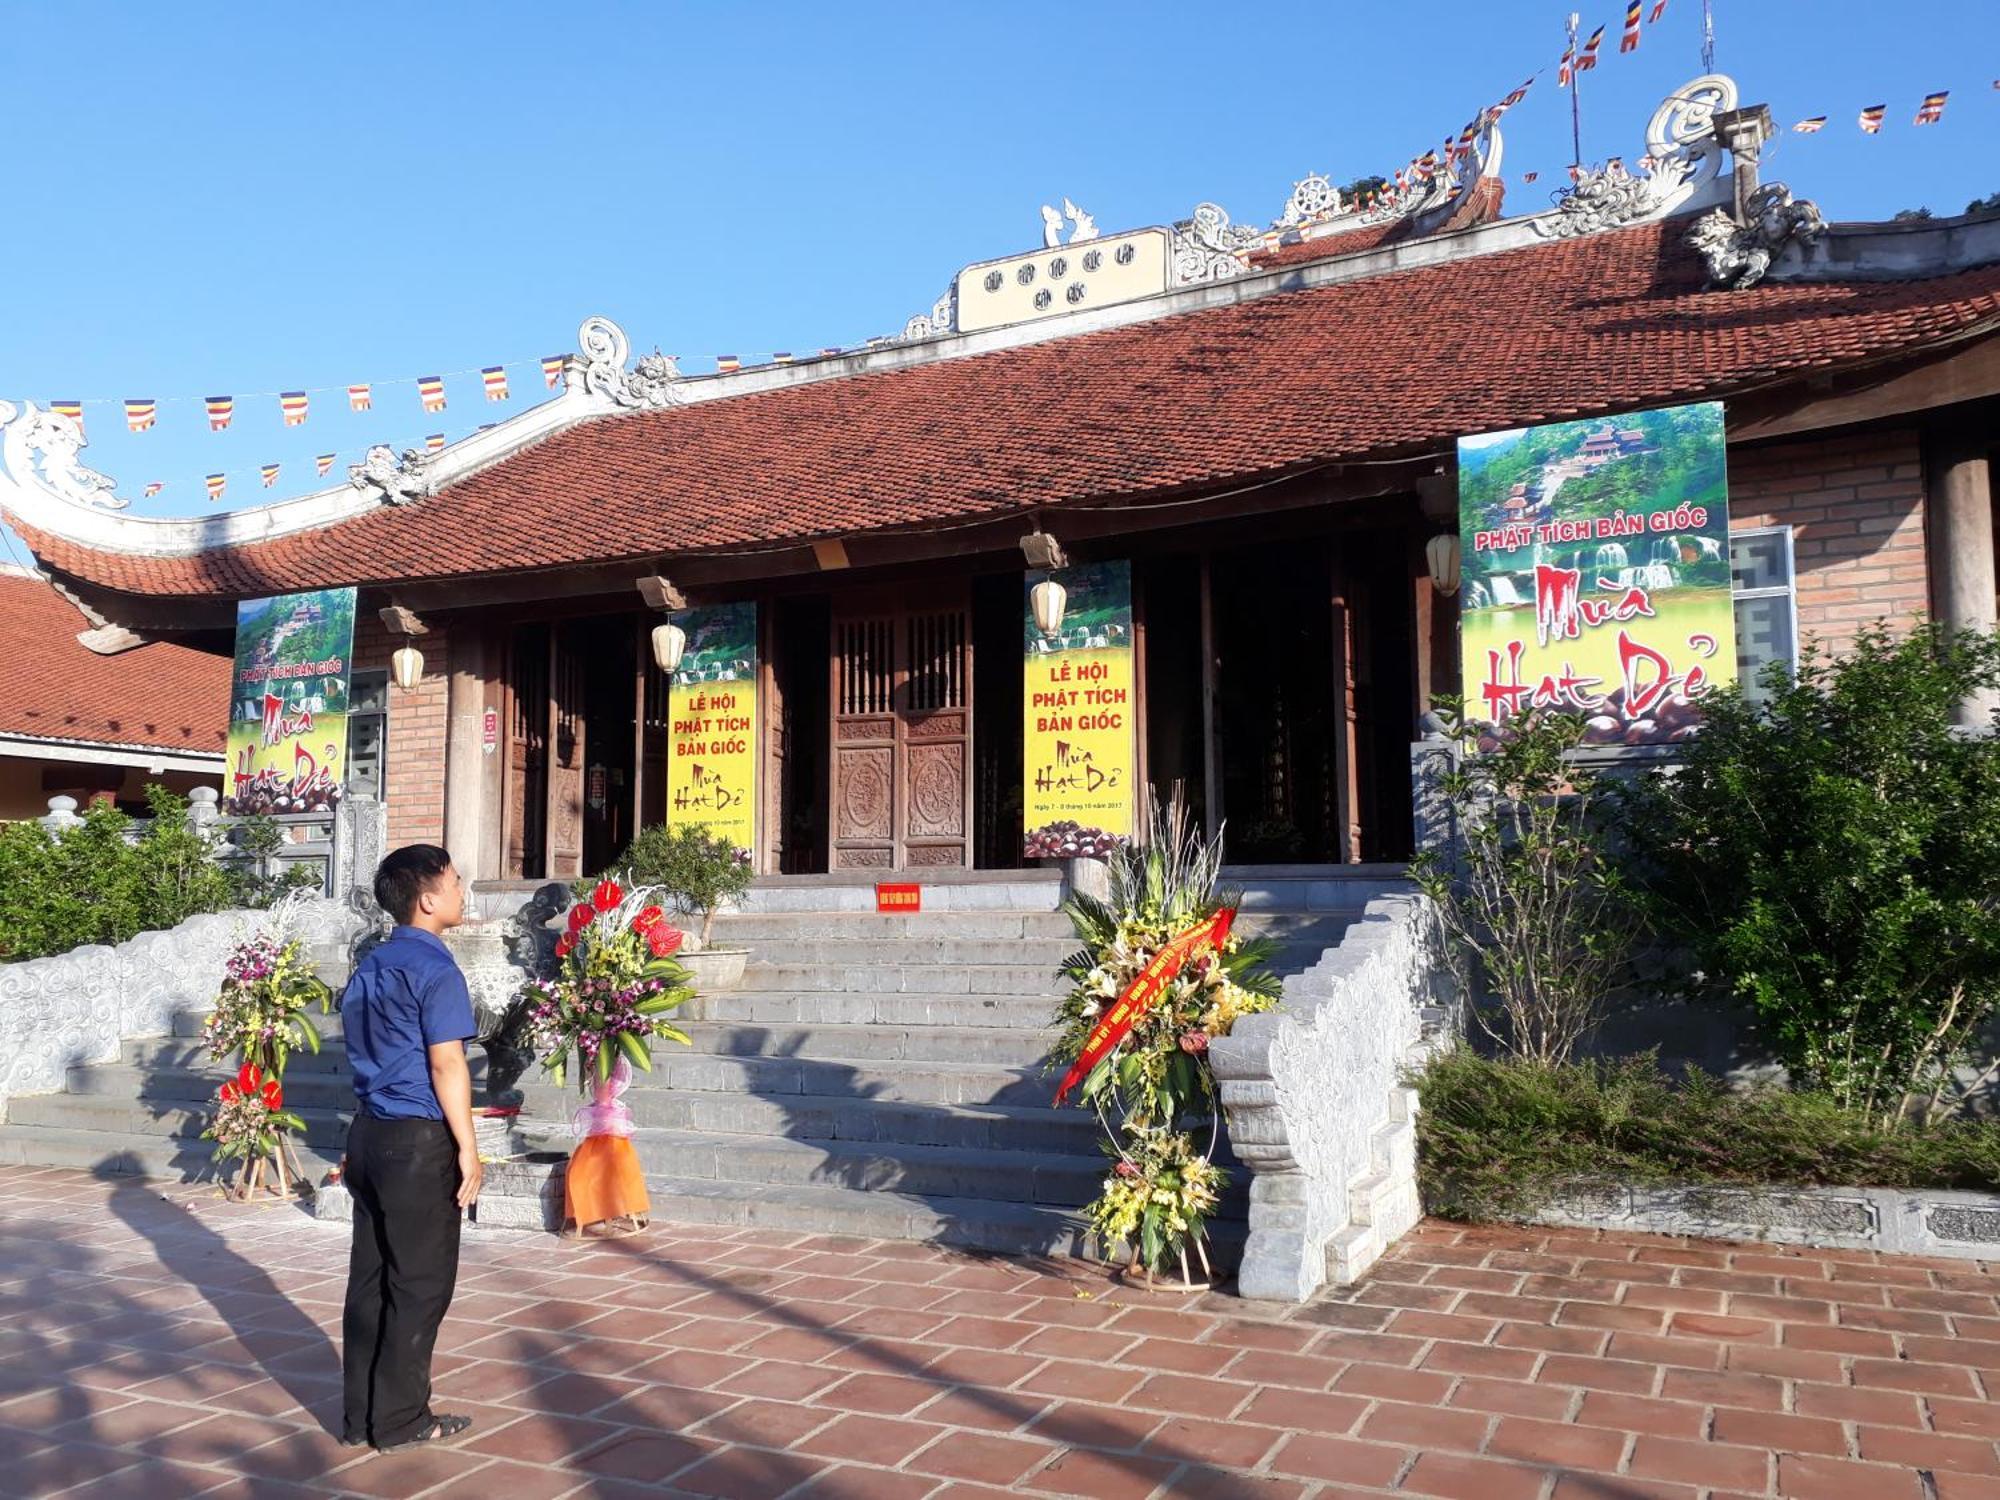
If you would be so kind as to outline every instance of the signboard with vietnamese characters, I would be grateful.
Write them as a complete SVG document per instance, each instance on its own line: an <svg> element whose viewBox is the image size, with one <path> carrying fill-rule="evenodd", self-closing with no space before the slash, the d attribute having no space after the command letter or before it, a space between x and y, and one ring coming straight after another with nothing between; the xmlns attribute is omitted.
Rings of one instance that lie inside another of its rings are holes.
<svg viewBox="0 0 2000 1500"><path fill-rule="evenodd" d="M339 802L346 771L348 701L356 590L343 588L242 601L238 605L228 742L229 779L223 810L238 815L329 811Z"/></svg>
<svg viewBox="0 0 2000 1500"><path fill-rule="evenodd" d="M758 752L757 607L753 601L685 610L674 617L687 634L682 659L672 677L669 699L670 726L667 783L667 822L670 827L701 825L730 840L747 855L755 850Z"/></svg>
<svg viewBox="0 0 2000 1500"><path fill-rule="evenodd" d="M1702 694L1734 681L1736 659L1729 556L1724 417L1720 402L1463 437L1458 448L1461 539L1461 642L1466 718L1497 726L1522 710L1549 708L1586 715L1590 743L1640 745L1677 742L1695 731Z"/></svg>
<svg viewBox="0 0 2000 1500"><path fill-rule="evenodd" d="M1066 567L1054 573L1028 573L1024 679L1024 855L1029 858L1103 856L1134 834L1137 744L1130 563L1115 561ZM1037 622L1036 587L1050 584L1059 590L1060 620L1049 607L1059 596L1043 591L1041 622Z"/></svg>

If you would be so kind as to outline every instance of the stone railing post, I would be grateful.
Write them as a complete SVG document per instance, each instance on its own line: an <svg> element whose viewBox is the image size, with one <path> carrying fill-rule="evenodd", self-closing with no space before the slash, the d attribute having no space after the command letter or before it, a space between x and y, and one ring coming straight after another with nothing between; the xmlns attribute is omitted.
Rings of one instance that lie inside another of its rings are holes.
<svg viewBox="0 0 2000 1500"><path fill-rule="evenodd" d="M37 821L52 833L58 833L70 827L78 826L82 821L76 811L78 804L76 798L66 795L57 795L48 799L48 813Z"/></svg>

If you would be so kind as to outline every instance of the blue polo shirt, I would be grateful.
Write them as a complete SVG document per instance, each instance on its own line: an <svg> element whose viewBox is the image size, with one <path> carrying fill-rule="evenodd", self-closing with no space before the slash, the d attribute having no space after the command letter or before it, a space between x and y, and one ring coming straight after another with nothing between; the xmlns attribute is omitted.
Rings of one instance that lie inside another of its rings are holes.
<svg viewBox="0 0 2000 1500"><path fill-rule="evenodd" d="M465 979L442 939L421 929L398 925L389 939L360 961L341 996L340 1010L356 1098L375 1119L443 1119L430 1075L426 1048L437 1043L472 1039L478 1032Z"/></svg>

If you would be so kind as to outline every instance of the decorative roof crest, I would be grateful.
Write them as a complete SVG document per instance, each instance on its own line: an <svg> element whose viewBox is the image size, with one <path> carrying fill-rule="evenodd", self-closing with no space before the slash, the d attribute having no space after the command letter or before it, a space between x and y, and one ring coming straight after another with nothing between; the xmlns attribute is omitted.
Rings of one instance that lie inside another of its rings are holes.
<svg viewBox="0 0 2000 1500"><path fill-rule="evenodd" d="M630 409L658 409L678 403L680 396L678 387L681 377L675 359L657 351L641 358L631 370L626 369L631 344L621 327L608 318L593 316L584 321L578 332L582 386L588 394L601 396L618 406Z"/></svg>
<svg viewBox="0 0 2000 1500"><path fill-rule="evenodd" d="M1272 227L1282 229L1295 228L1341 215L1346 209L1340 194L1325 174L1310 173L1295 183L1283 211Z"/></svg>
<svg viewBox="0 0 2000 1500"><path fill-rule="evenodd" d="M80 463L80 450L88 444L81 424L75 419L25 401L20 407L0 400L0 481L23 490L37 490L72 504L103 510L123 510L130 502L115 496L115 480Z"/></svg>
<svg viewBox="0 0 2000 1500"><path fill-rule="evenodd" d="M369 447L363 463L349 467L350 485L365 493L372 490L384 505L399 506L433 495L436 489L435 481L427 475L427 456L414 448L406 449L399 460L390 446L379 444Z"/></svg>
<svg viewBox="0 0 2000 1500"><path fill-rule="evenodd" d="M1774 182L1756 188L1744 205L1745 224L1739 225L1725 210L1717 208L1697 219L1687 236L1688 243L1704 257L1711 287L1737 289L1752 287L1763 279L1774 259L1790 241L1811 245L1824 235L1827 227L1815 203L1795 199L1786 184Z"/></svg>
<svg viewBox="0 0 2000 1500"><path fill-rule="evenodd" d="M1226 210L1210 201L1197 204L1190 219L1173 227L1171 260L1174 285L1188 285L1227 279L1242 274L1247 267L1246 256L1263 238L1262 232L1247 225L1232 224Z"/></svg>
<svg viewBox="0 0 2000 1500"><path fill-rule="evenodd" d="M1556 217L1535 221L1536 232L1546 238L1567 238L1665 216L1687 201L1719 174L1723 147L1714 130L1714 116L1737 108L1739 86L1727 75L1707 73L1678 89L1658 106L1647 129L1647 151L1642 174L1629 173L1617 157L1603 168L1580 171L1572 188L1558 200Z"/></svg>

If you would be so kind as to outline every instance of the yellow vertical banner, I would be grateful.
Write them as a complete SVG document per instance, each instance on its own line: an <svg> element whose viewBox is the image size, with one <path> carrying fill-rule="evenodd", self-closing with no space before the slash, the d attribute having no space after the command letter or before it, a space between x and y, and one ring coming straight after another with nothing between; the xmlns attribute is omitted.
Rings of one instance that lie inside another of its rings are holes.
<svg viewBox="0 0 2000 1500"><path fill-rule="evenodd" d="M757 723L757 606L752 602L685 610L674 618L687 633L683 657L671 680L666 822L672 827L702 825L754 855L759 738Z"/></svg>
<svg viewBox="0 0 2000 1500"><path fill-rule="evenodd" d="M239 601L231 686L231 719L227 743L229 771L223 810L235 814L273 814L329 811L341 800L346 769L346 730L356 591L350 587Z"/></svg>
<svg viewBox="0 0 2000 1500"><path fill-rule="evenodd" d="M1030 858L1101 857L1134 834L1137 779L1136 698L1129 561L1111 561L1027 574L1024 649L1024 855Z"/></svg>

